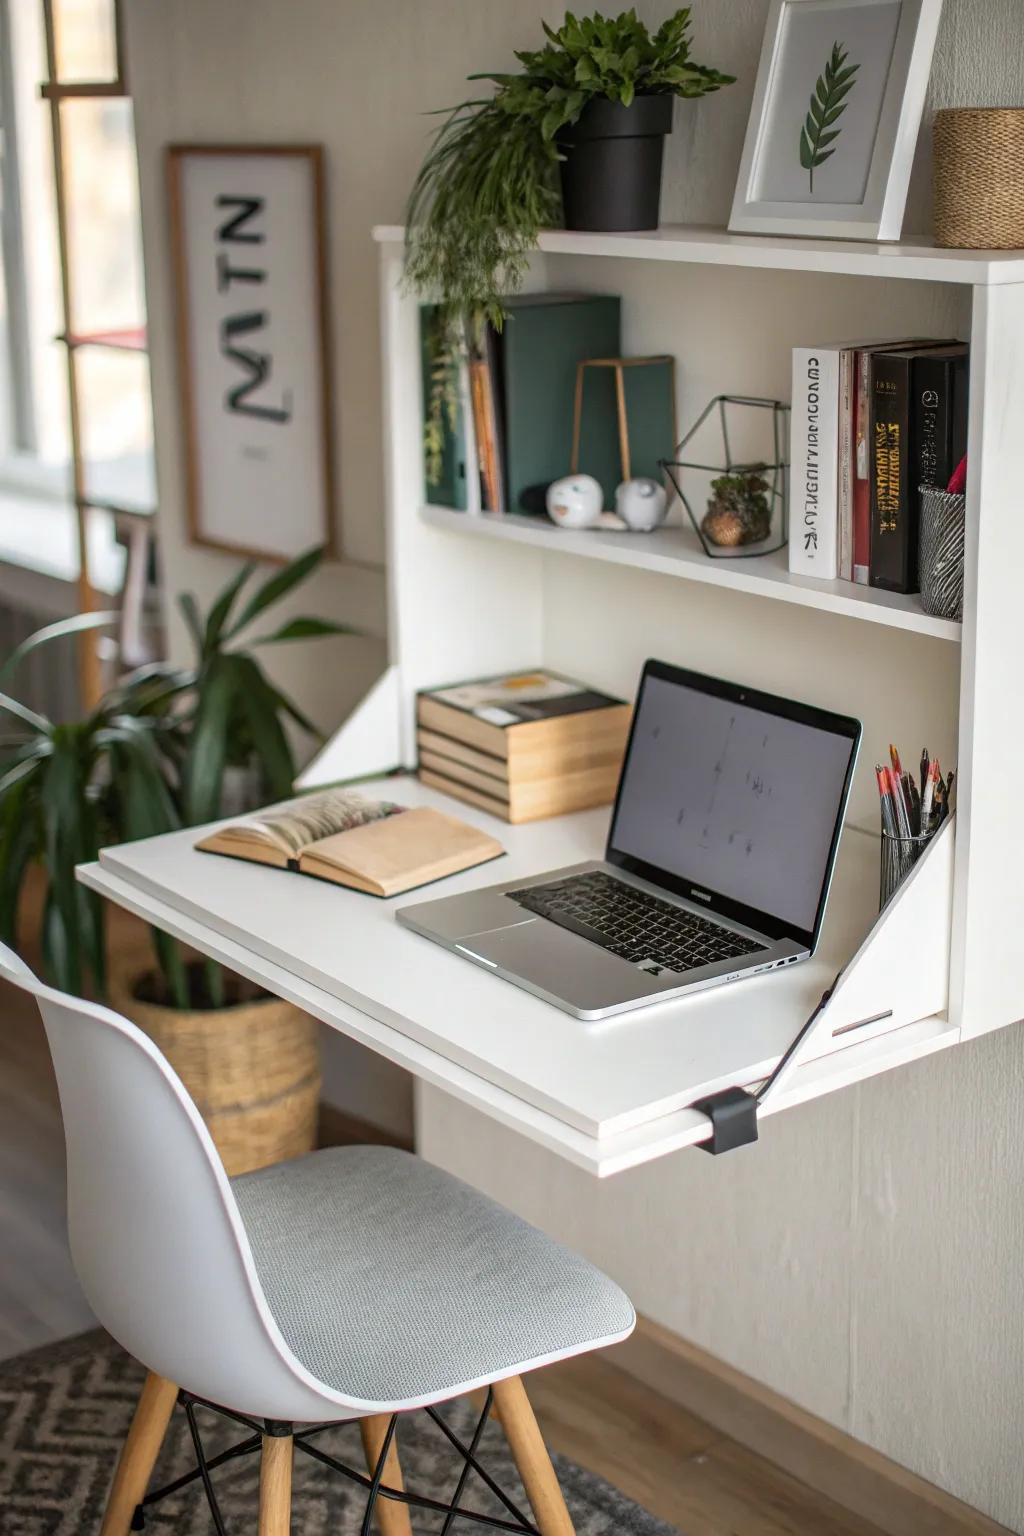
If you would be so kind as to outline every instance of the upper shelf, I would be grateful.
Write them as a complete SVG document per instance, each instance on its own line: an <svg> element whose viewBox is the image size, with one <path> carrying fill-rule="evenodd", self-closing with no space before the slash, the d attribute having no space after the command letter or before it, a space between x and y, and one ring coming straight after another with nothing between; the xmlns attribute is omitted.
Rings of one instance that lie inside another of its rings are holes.
<svg viewBox="0 0 1024 1536"><path fill-rule="evenodd" d="M891 593L846 581L824 581L791 575L784 550L754 558L708 558L690 528L668 524L649 534L590 529L575 532L558 527L545 517L506 513L473 514L430 505L421 508L421 516L428 524L470 537L489 538L532 545L547 551L630 566L733 589L957 642L961 639L961 624L925 615L917 597Z"/></svg>
<svg viewBox="0 0 1024 1536"><path fill-rule="evenodd" d="M870 243L783 236L739 235L714 227L667 225L653 231L634 233L598 233L558 230L543 231L538 242L539 250L555 254L615 257L858 276L871 276L974 285L998 285L1024 282L1024 251L983 251L939 249L925 242ZM373 232L376 241L383 243L404 241L405 230L400 226L377 226Z"/></svg>

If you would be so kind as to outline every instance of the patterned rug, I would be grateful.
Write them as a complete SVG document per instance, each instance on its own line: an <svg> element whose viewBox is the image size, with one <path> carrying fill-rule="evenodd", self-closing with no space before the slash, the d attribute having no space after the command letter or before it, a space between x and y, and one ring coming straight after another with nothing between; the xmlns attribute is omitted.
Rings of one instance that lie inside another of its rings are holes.
<svg viewBox="0 0 1024 1536"><path fill-rule="evenodd" d="M96 1536L110 1479L143 1382L141 1369L99 1330L0 1363L0 1531L3 1536ZM554 1462L579 1536L679 1536L600 1479L557 1455ZM364 1493L307 1457L295 1456L292 1536L356 1536L365 1507ZM432 1497L449 1499L461 1466L439 1430L420 1413L400 1421L397 1433L406 1486ZM257 1520L258 1457L247 1457L214 1470L213 1479L231 1536L254 1536ZM196 1484L147 1510L146 1530L156 1536L208 1536L214 1529L203 1494ZM529 1509L499 1427L488 1425L478 1454L483 1465L518 1504ZM195 1466L183 1411L176 1411L154 1477L159 1487ZM326 1433L320 1443L336 1458L362 1470L361 1442L355 1425ZM213 1455L246 1433L198 1409L206 1454ZM467 1507L499 1515L505 1513L473 1472L463 1500ZM474 1421L470 1404L454 1403L446 1413L453 1430L468 1442ZM440 1517L414 1511L416 1536L439 1530ZM487 1528L457 1517L452 1528L461 1536Z"/></svg>

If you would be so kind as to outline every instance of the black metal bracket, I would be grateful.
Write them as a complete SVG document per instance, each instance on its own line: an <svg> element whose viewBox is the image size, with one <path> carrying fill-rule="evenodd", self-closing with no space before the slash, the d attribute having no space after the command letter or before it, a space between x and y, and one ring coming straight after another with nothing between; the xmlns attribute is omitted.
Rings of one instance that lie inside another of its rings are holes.
<svg viewBox="0 0 1024 1536"><path fill-rule="evenodd" d="M706 1115L712 1124L712 1136L699 1144L701 1149L713 1155L718 1155L758 1141L758 1100L744 1089L732 1087L695 1102L691 1107Z"/></svg>

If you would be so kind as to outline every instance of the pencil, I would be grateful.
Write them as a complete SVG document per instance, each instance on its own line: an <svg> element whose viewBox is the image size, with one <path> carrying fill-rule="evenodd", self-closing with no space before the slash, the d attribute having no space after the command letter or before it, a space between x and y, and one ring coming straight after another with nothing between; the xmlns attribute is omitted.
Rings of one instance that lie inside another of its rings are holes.
<svg viewBox="0 0 1024 1536"><path fill-rule="evenodd" d="M891 794L888 785L888 776L889 770L880 765L876 765L876 775L879 792L881 817L883 832L891 838L897 838L898 834Z"/></svg>

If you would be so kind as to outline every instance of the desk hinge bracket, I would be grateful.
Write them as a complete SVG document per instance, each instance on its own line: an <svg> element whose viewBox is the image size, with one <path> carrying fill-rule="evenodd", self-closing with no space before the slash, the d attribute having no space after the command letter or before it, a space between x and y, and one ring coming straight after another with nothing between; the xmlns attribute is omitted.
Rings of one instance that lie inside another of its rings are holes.
<svg viewBox="0 0 1024 1536"><path fill-rule="evenodd" d="M691 1107L707 1116L712 1126L712 1135L706 1140L698 1143L701 1149L713 1155L718 1155L758 1141L758 1100L744 1089L733 1086L695 1102Z"/></svg>

